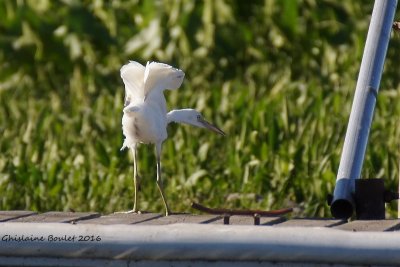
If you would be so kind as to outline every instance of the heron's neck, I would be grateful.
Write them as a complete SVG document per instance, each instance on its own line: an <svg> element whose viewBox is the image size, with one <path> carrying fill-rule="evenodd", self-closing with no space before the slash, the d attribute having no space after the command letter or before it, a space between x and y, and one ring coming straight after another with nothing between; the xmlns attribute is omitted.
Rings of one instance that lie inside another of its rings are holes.
<svg viewBox="0 0 400 267"><path fill-rule="evenodd" d="M178 110L171 110L171 111L167 113L167 122L168 124L172 122L179 123L188 123L187 120L187 111L191 109L180 109Z"/></svg>

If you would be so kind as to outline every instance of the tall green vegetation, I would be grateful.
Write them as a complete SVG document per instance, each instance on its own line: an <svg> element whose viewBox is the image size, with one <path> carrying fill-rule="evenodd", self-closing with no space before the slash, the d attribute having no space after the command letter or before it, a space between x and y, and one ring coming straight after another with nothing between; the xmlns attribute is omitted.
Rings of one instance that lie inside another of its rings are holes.
<svg viewBox="0 0 400 267"><path fill-rule="evenodd" d="M118 69L130 59L145 63L148 59L165 62L183 69L187 73L182 89L165 93L170 108L194 107L218 124L228 134L225 138L185 126L169 126L169 140L165 142L163 154L163 170L167 195L176 211L190 211L191 200L215 207L271 209L298 205L302 216L330 216L325 197L333 190L343 141L373 3L358 1L338 2L329 0L201 1L180 0L172 1L54 1L4 0L0 5L0 209L65 210L112 212L131 208L133 204L132 160L128 151L120 151L123 137L120 124L123 103L124 89ZM387 186L393 189L397 188L400 154L400 98L398 57L400 36L393 34L390 45L362 177L385 177ZM155 160L152 146L141 146L139 152L139 168L143 181L140 201L143 208L154 211L162 211L162 203L155 185Z"/></svg>

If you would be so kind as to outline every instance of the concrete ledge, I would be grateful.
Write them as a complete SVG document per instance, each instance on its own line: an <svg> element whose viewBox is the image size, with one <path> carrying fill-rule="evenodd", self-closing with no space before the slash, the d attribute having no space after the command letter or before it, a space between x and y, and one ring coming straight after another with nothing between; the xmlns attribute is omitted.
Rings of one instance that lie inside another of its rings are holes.
<svg viewBox="0 0 400 267"><path fill-rule="evenodd" d="M174 261L178 262L189 261L280 262L327 264L347 264L394 265L400 263L400 232L352 232L326 228L284 227L280 228L264 226L216 225L193 224L151 225L102 225L80 224L38 223L3 223L0 232L0 257L33 257L94 260L141 261Z"/></svg>
<svg viewBox="0 0 400 267"><path fill-rule="evenodd" d="M332 264L303 263L289 262L268 262L246 261L204 261L200 260L184 261L153 261L145 260L141 261L119 260L103 260L81 259L55 258L49 258L27 257L23 258L13 257L0 257L0 266L35 266L48 267L52 266L63 267L97 267L101 266L124 267L134 266L135 267L205 267L203 266L212 267L240 267L244 266L249 267L309 267L307 266L316 267L346 267L344 266L354 267L354 265ZM370 267L375 267L375 265L367 265ZM1 263L8 263L4 265Z"/></svg>

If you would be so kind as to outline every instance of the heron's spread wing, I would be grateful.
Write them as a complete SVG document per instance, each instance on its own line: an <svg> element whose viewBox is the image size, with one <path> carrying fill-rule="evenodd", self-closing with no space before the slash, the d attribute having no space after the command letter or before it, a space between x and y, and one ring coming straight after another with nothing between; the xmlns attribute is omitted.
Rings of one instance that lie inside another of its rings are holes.
<svg viewBox="0 0 400 267"><path fill-rule="evenodd" d="M144 82L145 67L139 63L134 61L130 61L130 62L122 67L120 71L121 77L125 85L125 106L129 105L130 102L134 99L138 99L144 100L145 97Z"/></svg>
<svg viewBox="0 0 400 267"><path fill-rule="evenodd" d="M120 69L121 76L125 85L125 106L132 105L132 101L135 105L141 102L149 102L154 103L151 105L157 105L161 110L161 112L166 113L166 104L163 92L166 89L176 89L180 87L183 81L185 75L183 71L166 64L155 62L147 62L146 67L135 61L131 61Z"/></svg>
<svg viewBox="0 0 400 267"><path fill-rule="evenodd" d="M185 74L182 70L174 68L171 66L166 64L155 62L147 62L144 75L144 90L146 97L152 90L156 90L161 93L166 89L176 89L180 87L183 81Z"/></svg>

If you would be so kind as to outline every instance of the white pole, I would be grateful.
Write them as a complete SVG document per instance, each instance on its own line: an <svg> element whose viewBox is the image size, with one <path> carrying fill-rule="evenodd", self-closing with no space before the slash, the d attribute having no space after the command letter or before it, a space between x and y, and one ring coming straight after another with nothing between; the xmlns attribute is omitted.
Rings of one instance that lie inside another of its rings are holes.
<svg viewBox="0 0 400 267"><path fill-rule="evenodd" d="M397 4L397 0L376 0L374 6L368 33L358 79L345 139L338 172L331 209L332 215L337 218L347 218L351 217L354 207L354 202L352 196L354 194L355 180L360 177L362 166L364 159L367 143L381 77L382 73L394 17Z"/></svg>

